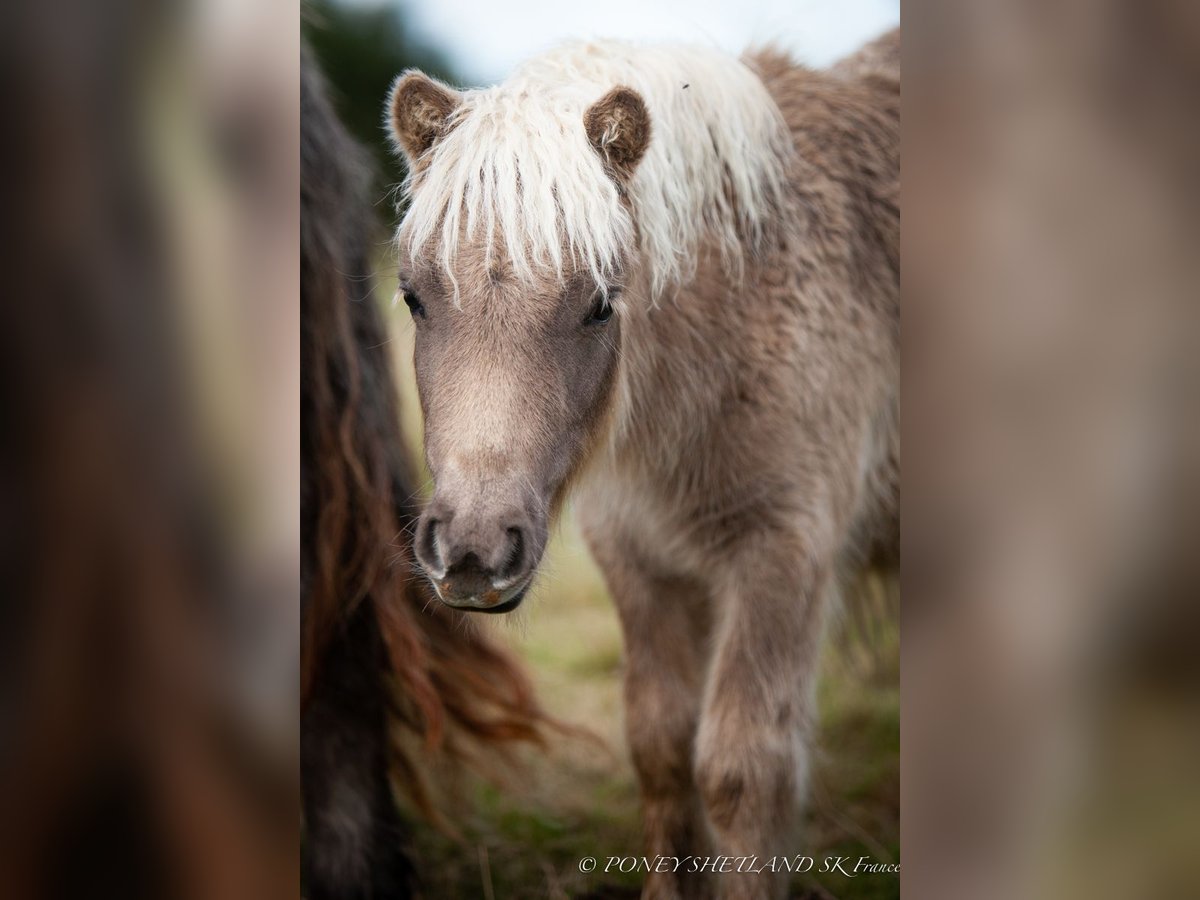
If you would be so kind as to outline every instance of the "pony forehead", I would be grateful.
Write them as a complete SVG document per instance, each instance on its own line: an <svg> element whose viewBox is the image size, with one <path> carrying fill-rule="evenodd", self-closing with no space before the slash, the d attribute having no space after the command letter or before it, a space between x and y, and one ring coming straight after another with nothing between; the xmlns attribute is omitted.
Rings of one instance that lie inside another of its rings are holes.
<svg viewBox="0 0 1200 900"><path fill-rule="evenodd" d="M586 135L583 118L588 107L603 93L579 83L552 84L542 80L516 77L497 87L464 92L446 133L422 162L422 171L406 185L410 204L399 234L414 257L430 252L451 275L460 252L503 253L516 276L526 282L550 272L560 279L570 264L588 270L599 284L607 283L623 251L628 249L633 231L629 213Z"/></svg>
<svg viewBox="0 0 1200 900"><path fill-rule="evenodd" d="M707 230L734 246L739 231L754 233L783 180L781 163L791 145L782 117L760 80L739 60L708 48L668 46L648 47L614 41L571 43L522 64L505 82L490 88L464 91L447 130L410 174L403 187L410 204L397 235L411 256L437 262L453 282L463 253L484 257L470 262L490 265L494 253L502 253L517 277L525 282L582 268L602 287L609 285L622 258L638 240L655 290L684 277L701 233ZM637 90L648 106L651 122L651 143L623 198L588 139L584 122L588 108L618 84Z"/></svg>

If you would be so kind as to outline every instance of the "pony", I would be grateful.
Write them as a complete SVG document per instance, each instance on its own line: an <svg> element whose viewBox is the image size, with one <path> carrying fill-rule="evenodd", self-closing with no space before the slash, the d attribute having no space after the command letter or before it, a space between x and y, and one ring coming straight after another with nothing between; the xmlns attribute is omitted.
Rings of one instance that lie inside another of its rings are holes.
<svg viewBox="0 0 1200 900"><path fill-rule="evenodd" d="M383 320L371 296L374 286L369 250L376 245L365 155L336 119L317 69L306 53L302 56L301 117L301 764L304 825L303 880L307 898L403 898L419 891L419 874L405 849L409 827L392 796L394 782L427 817L437 817L422 766L483 763L520 741L538 743L545 720L524 670L478 629L464 627L462 614L434 603L422 579L412 577L409 538L415 518L415 484L404 455L396 391Z"/></svg>
<svg viewBox="0 0 1200 900"><path fill-rule="evenodd" d="M416 528L414 553L444 606L500 614L520 605L536 572L551 523L570 493L584 534L618 608L625 644L624 694L629 747L639 783L647 855L769 857L790 853L806 781L819 649L837 585L873 560L898 556L899 176L899 34L896 30L826 72L812 70L771 49L734 57L712 49L602 41L569 44L523 64L499 86L459 91L412 70L398 75L386 104L386 126L408 169L401 193L408 206L394 238L403 299L415 323L414 365L425 422L425 455L436 486ZM652 868L642 889L645 898L764 898L786 890L786 875L767 868L719 875L685 865Z"/></svg>

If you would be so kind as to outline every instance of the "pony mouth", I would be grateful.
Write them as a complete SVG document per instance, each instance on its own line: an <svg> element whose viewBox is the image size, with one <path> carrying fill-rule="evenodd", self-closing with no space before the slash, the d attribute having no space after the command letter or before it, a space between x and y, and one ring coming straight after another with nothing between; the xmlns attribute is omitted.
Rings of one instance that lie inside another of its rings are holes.
<svg viewBox="0 0 1200 900"><path fill-rule="evenodd" d="M516 609L522 602L528 590L528 584L518 590L511 598L493 606L487 607L460 607L466 611L477 612L487 614L502 614L510 612Z"/></svg>
<svg viewBox="0 0 1200 900"><path fill-rule="evenodd" d="M442 603L449 607L463 612L493 614L502 614L510 612L516 609L524 599L532 583L532 575L521 585L502 592L490 591L481 596L470 597L461 602L454 602L443 596L440 591L435 591ZM493 596L498 597L493 602L486 602Z"/></svg>

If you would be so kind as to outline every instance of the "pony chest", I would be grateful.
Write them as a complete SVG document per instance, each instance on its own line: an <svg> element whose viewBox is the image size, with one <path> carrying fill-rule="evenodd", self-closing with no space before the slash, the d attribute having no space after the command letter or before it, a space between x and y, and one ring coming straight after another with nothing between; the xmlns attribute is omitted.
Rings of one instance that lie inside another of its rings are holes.
<svg viewBox="0 0 1200 900"><path fill-rule="evenodd" d="M669 480L638 474L600 471L593 474L580 485L575 504L576 516L589 541L606 543L618 548L632 549L646 563L661 571L693 577L704 568L705 551L686 499L679 496L678 487Z"/></svg>

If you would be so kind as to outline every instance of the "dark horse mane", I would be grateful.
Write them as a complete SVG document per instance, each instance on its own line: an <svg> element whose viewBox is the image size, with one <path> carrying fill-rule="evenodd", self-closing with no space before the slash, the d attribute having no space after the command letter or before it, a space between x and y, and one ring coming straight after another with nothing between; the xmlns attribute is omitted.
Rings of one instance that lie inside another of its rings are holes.
<svg viewBox="0 0 1200 900"><path fill-rule="evenodd" d="M306 894L310 897L407 897L413 888L412 868L403 851L405 830L389 789L393 779L424 814L434 814L429 792L410 747L455 763L468 763L496 745L539 740L545 720L526 677L510 656L428 594L425 583L412 574L410 543L415 485L405 454L384 322L375 302L369 254L379 236L367 196L370 170L364 153L336 119L318 71L306 52L301 61L301 437L302 769L304 788Z"/></svg>

